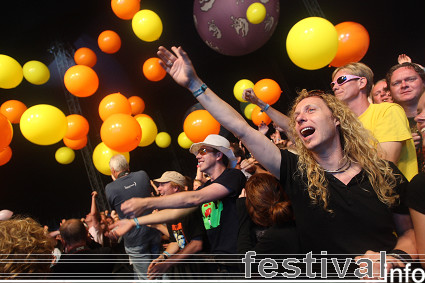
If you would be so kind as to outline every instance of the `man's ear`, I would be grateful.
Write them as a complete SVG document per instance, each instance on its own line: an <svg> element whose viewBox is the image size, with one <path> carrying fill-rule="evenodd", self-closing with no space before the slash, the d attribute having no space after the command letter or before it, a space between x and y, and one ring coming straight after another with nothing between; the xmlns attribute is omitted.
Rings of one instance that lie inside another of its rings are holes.
<svg viewBox="0 0 425 283"><path fill-rule="evenodd" d="M360 85L360 89L361 89L365 88L368 82L366 78L365 77L361 77L359 80Z"/></svg>

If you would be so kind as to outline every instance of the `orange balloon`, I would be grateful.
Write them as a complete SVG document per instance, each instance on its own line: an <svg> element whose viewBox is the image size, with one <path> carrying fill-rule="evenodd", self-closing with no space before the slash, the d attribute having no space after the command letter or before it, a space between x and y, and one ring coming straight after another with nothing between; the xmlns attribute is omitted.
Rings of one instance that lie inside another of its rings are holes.
<svg viewBox="0 0 425 283"><path fill-rule="evenodd" d="M83 65L76 65L71 67L67 70L65 74L64 79L65 86L70 93L78 97L87 97L93 95L97 91L99 84L99 80L97 75L95 71L91 68L87 66Z"/></svg>
<svg viewBox="0 0 425 283"><path fill-rule="evenodd" d="M0 113L4 115L11 123L16 124L20 122L20 119L22 115L27 109L26 105L23 103L17 100L8 100L1 105L0 109Z"/></svg>
<svg viewBox="0 0 425 283"><path fill-rule="evenodd" d="M12 139L13 135L13 128L7 117L2 114L0 114L0 150L1 150L9 145Z"/></svg>
<svg viewBox="0 0 425 283"><path fill-rule="evenodd" d="M220 125L207 110L196 110L189 114L186 118L183 125L184 131L187 137L194 143L201 142L210 134L218 134L220 130Z"/></svg>
<svg viewBox="0 0 425 283"><path fill-rule="evenodd" d="M117 17L124 20L128 20L132 19L135 14L140 10L140 0L111 0L111 6L114 13Z"/></svg>
<svg viewBox="0 0 425 283"><path fill-rule="evenodd" d="M343 22L335 26L338 36L338 47L337 52L334 58L329 65L336 67L343 66L351 62L358 62L364 57L367 52L369 46L370 40L368 32L361 24L354 22Z"/></svg>
<svg viewBox="0 0 425 283"><path fill-rule="evenodd" d="M155 57L154 57L145 61L143 65L143 73L146 78L151 81L159 81L163 79L166 75L166 71L159 64L160 59Z"/></svg>
<svg viewBox="0 0 425 283"><path fill-rule="evenodd" d="M143 99L138 96L132 96L128 98L129 103L130 101L131 110L131 114L134 115L142 114L145 108L145 104L143 100Z"/></svg>
<svg viewBox="0 0 425 283"><path fill-rule="evenodd" d="M76 64L80 65L84 65L89 67L93 67L96 63L97 61L97 57L95 53L89 48L83 47L76 50L76 52L74 54L74 60Z"/></svg>
<svg viewBox="0 0 425 283"><path fill-rule="evenodd" d="M10 147L8 146L2 150L0 150L0 166L1 166L9 162L12 156L12 151Z"/></svg>
<svg viewBox="0 0 425 283"><path fill-rule="evenodd" d="M136 148L139 144L141 140L142 132L140 125L134 117L130 115L118 113L110 116L104 121L101 127L101 138L105 145L111 149L121 152L128 152Z"/></svg>
<svg viewBox="0 0 425 283"><path fill-rule="evenodd" d="M100 118L104 121L110 116L114 114L120 113L130 115L132 111L130 103L126 97L120 93L114 93L106 96L102 99L99 105L99 112Z"/></svg>
<svg viewBox="0 0 425 283"><path fill-rule="evenodd" d="M153 120L152 117L146 114L138 114L134 116L136 119L140 117L146 117L152 120Z"/></svg>
<svg viewBox="0 0 425 283"><path fill-rule="evenodd" d="M84 148L87 144L87 136L84 136L83 138L75 140L69 139L65 137L63 139L64 144L68 147L74 150L78 150Z"/></svg>
<svg viewBox="0 0 425 283"><path fill-rule="evenodd" d="M267 125L272 121L270 117L264 112L261 112L261 111L260 107L256 106L255 106L252 112L252 116L251 117L254 124L258 126L259 125L263 122Z"/></svg>
<svg viewBox="0 0 425 283"><path fill-rule="evenodd" d="M65 137L69 139L76 140L80 139L87 135L89 130L89 124L87 120L87 119L80 115L76 114L71 114L66 117L67 119L68 126L67 131L65 135Z"/></svg>
<svg viewBox="0 0 425 283"><path fill-rule="evenodd" d="M98 45L101 50L106 53L111 54L115 53L120 49L121 45L121 40L119 35L115 32L111 30L105 30L99 35L98 40Z"/></svg>
<svg viewBox="0 0 425 283"><path fill-rule="evenodd" d="M279 99L281 95L282 91L278 83L275 81L271 79L262 79L255 84L253 88L256 95L259 98L263 101L270 105L276 103Z"/></svg>

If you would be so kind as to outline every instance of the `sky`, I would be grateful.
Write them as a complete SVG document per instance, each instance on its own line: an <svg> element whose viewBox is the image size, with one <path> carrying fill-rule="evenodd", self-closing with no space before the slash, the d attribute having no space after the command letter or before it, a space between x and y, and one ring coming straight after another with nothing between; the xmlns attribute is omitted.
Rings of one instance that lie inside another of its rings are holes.
<svg viewBox="0 0 425 283"><path fill-rule="evenodd" d="M48 104L60 108L66 115L73 114L68 107L63 85L63 80L57 67L54 55L49 50L59 42L67 44L72 48L89 47L98 55L98 62L93 68L99 76L100 84L98 91L90 97L78 99L84 116L90 123L89 139L92 150L100 141L100 129L102 122L98 113L98 105L103 97L114 92L120 92L127 97L135 95L142 97L146 105L145 113L153 118L160 131L168 132L172 138L171 146L162 150L154 143L146 147L138 147L130 153L130 166L133 171L145 170L152 179L158 178L164 171L175 170L194 178L196 163L194 156L177 144L177 137L183 130L183 120L196 102L189 92L176 84L168 77L158 82L148 81L142 74L143 61L155 56L158 46L182 46L190 56L198 74L210 88L239 111L240 105L233 95L233 86L239 79L249 79L254 83L266 77L275 80L283 90L281 98L274 106L283 112L287 111L298 90L303 88L330 90L329 83L333 67L326 66L317 70L307 70L299 68L289 59L285 45L288 32L298 21L311 16L304 3L310 1L279 1L280 9L279 19L273 34L259 49L242 56L229 56L218 53L205 44L195 28L193 17L193 1L141 0L141 9L148 9L157 13L163 22L163 31L158 41L146 42L136 37L131 27L131 21L119 19L112 11L109 0L45 1L14 1L0 12L0 52L17 60L21 65L30 60L39 60L49 67L51 78L46 84L37 86L24 81L14 89L0 89L0 104L11 99L21 100L28 107L40 104ZM10 146L13 152L12 160L0 167L0 208L35 217L42 223L54 227L62 218L81 217L89 212L92 186L89 180L81 153L77 150L75 159L70 165L61 165L54 159L55 152L63 143L45 146L35 145L23 137L18 124L13 124L14 136ZM387 70L397 62L397 55L404 53L410 56L414 62L425 64L425 25L423 21L424 1L365 1L345 2L333 0L319 0L318 3L325 18L335 25L347 21L360 22L367 30L371 39L368 51L361 61L373 69L376 81L384 77ZM116 54L105 54L97 47L97 36L106 29L114 30L121 36L122 48ZM97 178L103 186L112 181L109 176L97 173Z"/></svg>

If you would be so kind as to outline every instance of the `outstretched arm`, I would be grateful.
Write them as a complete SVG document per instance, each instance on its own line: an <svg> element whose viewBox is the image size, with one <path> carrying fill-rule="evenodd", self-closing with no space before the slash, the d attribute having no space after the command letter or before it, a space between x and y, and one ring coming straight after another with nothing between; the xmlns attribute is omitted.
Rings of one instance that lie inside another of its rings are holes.
<svg viewBox="0 0 425 283"><path fill-rule="evenodd" d="M291 135L290 124L290 120L288 116L287 116L275 109L270 106L265 109L267 105L267 104L257 97L253 89L251 88L249 89L245 89L243 92L243 98L249 102L254 104L260 107L260 109L264 109L264 111L276 125L282 129L290 140L292 141L294 140L292 136Z"/></svg>
<svg viewBox="0 0 425 283"><path fill-rule="evenodd" d="M205 91L200 93L196 98L209 113L223 126L235 135L239 139L241 140L248 149L257 159L260 163L276 177L280 178L280 166L281 156L277 147L272 143L262 134L250 126L240 114L228 104L216 95L211 89L207 88ZM186 52L180 47L171 47L173 53L161 46L157 53L161 60L160 64L178 84L186 88L193 93L197 92L204 83L198 76Z"/></svg>

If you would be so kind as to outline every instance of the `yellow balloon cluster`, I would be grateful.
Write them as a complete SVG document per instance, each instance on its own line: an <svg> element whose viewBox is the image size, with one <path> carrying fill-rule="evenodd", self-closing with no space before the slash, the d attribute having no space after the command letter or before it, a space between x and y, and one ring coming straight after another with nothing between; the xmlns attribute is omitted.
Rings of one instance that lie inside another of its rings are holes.
<svg viewBox="0 0 425 283"><path fill-rule="evenodd" d="M185 149L189 149L193 143L186 135L185 132L183 132L179 134L178 139L178 143L180 146L181 147Z"/></svg>
<svg viewBox="0 0 425 283"><path fill-rule="evenodd" d="M162 33L163 29L162 21L158 15L154 11L144 9L137 12L134 16L132 20L132 26L133 30L137 37L144 41L151 42L159 39Z"/></svg>
<svg viewBox="0 0 425 283"><path fill-rule="evenodd" d="M141 117L136 117L136 119L140 126L142 130L142 137L140 142L138 146L143 147L147 146L153 143L158 133L158 130L156 125L154 121L150 118L143 116Z"/></svg>
<svg viewBox="0 0 425 283"><path fill-rule="evenodd" d="M327 66L333 59L337 53L338 45L338 36L337 31L333 24L324 18L316 17L310 17L302 20L295 24L291 29L288 34L286 42L286 48L289 57L294 64L301 68L309 70L315 70Z"/></svg>
<svg viewBox="0 0 425 283"><path fill-rule="evenodd" d="M49 80L50 76L50 74L49 70L47 66L41 62L33 60L28 62L24 64L23 69L23 75L27 81L35 85L41 85L45 83Z"/></svg>
<svg viewBox="0 0 425 283"><path fill-rule="evenodd" d="M103 174L106 175L111 175L111 172L109 166L109 162L112 157L113 156L117 154L123 154L128 162L130 161L130 156L128 152L121 153L113 150L109 148L102 142L101 142L94 148L92 159L93 159L93 163L98 171Z"/></svg>
<svg viewBox="0 0 425 283"><path fill-rule="evenodd" d="M6 55L0 54L0 88L9 89L14 88L20 84L22 82L23 78L23 71L21 66L16 60L11 57Z"/></svg>
<svg viewBox="0 0 425 283"><path fill-rule="evenodd" d="M168 133L164 132L161 132L157 134L155 141L158 147L163 148L167 148L171 143L171 137Z"/></svg>
<svg viewBox="0 0 425 283"><path fill-rule="evenodd" d="M62 140L66 133L68 126L67 118L63 112L57 108L53 106L45 104L39 104L41 105L36 105L29 108L22 114L20 121L20 129L24 137L31 142L40 145L49 145L54 144Z"/></svg>
<svg viewBox="0 0 425 283"><path fill-rule="evenodd" d="M70 148L66 147L62 147L58 149L55 154L55 158L58 163L65 165L69 164L73 162L75 158L75 151Z"/></svg>
<svg viewBox="0 0 425 283"><path fill-rule="evenodd" d="M247 79L242 79L238 81L234 86L233 92L236 99L241 102L246 102L242 97L244 89L252 88L254 87L254 83L251 81Z"/></svg>

